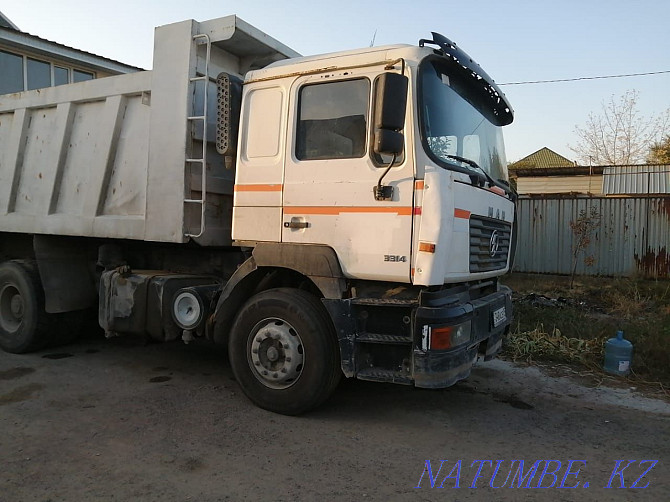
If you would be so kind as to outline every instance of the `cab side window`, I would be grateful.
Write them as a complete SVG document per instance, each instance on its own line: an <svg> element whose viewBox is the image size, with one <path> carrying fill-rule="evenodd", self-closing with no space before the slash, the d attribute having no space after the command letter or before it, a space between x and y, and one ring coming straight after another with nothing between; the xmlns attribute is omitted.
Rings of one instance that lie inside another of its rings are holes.
<svg viewBox="0 0 670 502"><path fill-rule="evenodd" d="M296 157L300 160L316 160L350 158L360 158L366 154L367 124L370 90L370 83L366 78L306 85L299 91L299 106L296 148Z"/></svg>

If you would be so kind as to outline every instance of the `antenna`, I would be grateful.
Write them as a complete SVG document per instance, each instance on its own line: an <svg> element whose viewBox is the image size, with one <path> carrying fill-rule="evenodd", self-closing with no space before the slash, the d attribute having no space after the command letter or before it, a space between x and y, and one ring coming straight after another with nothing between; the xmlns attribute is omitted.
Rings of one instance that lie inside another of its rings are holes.
<svg viewBox="0 0 670 502"><path fill-rule="evenodd" d="M373 47L375 42L377 31L377 29L376 28L371 41L369 47Z"/></svg>

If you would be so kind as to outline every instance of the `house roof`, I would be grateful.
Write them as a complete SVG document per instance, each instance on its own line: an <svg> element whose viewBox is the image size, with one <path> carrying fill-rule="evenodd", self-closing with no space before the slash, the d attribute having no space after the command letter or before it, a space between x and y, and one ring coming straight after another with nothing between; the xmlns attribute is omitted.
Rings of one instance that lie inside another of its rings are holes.
<svg viewBox="0 0 670 502"><path fill-rule="evenodd" d="M541 169L556 168L575 167L575 163L546 147L544 147L539 150L513 163L508 167L511 169Z"/></svg>
<svg viewBox="0 0 670 502"><path fill-rule="evenodd" d="M12 23L7 20L8 24L3 24L2 20L7 18L0 13L0 41L7 48L15 47L16 49L27 48L37 53L53 57L55 56L75 63L84 64L94 68L116 73L127 73L144 70L143 69L78 49L71 47L30 34L19 30Z"/></svg>
<svg viewBox="0 0 670 502"><path fill-rule="evenodd" d="M0 27L10 28L18 31L20 29L13 23L12 23L10 19L5 15L1 12L0 13Z"/></svg>

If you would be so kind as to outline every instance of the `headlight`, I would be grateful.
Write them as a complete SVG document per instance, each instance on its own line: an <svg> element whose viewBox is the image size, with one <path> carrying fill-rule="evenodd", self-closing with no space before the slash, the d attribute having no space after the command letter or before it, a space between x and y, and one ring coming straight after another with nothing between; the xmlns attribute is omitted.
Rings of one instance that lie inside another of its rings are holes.
<svg viewBox="0 0 670 502"><path fill-rule="evenodd" d="M422 349L440 350L449 349L466 343L471 340L471 321L469 320L460 324L448 326L438 326L424 325L422 332Z"/></svg>
<svg viewBox="0 0 670 502"><path fill-rule="evenodd" d="M181 329L191 330L195 329L200 323L203 317L204 307L201 298L189 290L183 290L178 292L173 301L172 312L174 320Z"/></svg>

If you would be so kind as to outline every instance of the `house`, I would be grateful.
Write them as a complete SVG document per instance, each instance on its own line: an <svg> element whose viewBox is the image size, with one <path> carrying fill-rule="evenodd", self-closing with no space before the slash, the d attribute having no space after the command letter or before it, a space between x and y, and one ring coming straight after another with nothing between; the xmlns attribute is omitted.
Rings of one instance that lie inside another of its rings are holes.
<svg viewBox="0 0 670 502"><path fill-rule="evenodd" d="M603 169L595 166L579 166L574 162L562 156L548 148L545 147L509 165L510 178L515 181L518 193L522 195L531 194L580 193L598 195L602 194L603 174Z"/></svg>
<svg viewBox="0 0 670 502"><path fill-rule="evenodd" d="M579 194L595 196L614 196L670 194L670 165L648 165L596 166L581 166L545 147L509 165L510 177L516 185L519 195L550 194Z"/></svg>
<svg viewBox="0 0 670 502"><path fill-rule="evenodd" d="M22 31L4 15L0 11L0 95L99 78L114 75L139 71L139 68L38 37Z"/></svg>

